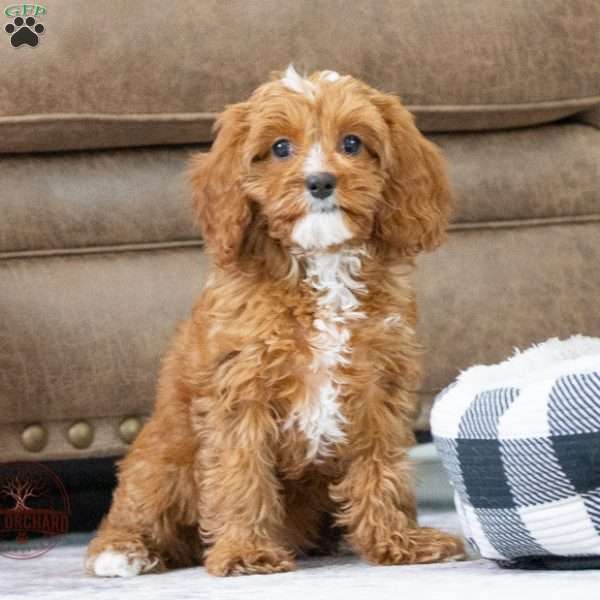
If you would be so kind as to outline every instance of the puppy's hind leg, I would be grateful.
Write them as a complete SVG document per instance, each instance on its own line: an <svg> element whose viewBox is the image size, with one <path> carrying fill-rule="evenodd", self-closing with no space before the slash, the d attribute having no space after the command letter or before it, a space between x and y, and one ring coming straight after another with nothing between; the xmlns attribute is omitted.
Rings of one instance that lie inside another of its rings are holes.
<svg viewBox="0 0 600 600"><path fill-rule="evenodd" d="M197 528L196 489L193 471L195 444L190 422L189 407L182 386L178 385L178 343L164 361L158 384L158 393L155 412L138 436L126 458L119 464L119 484L114 493L112 506L88 548L86 566L87 572L100 576L130 576L177 566L188 566L199 563L202 555L201 543Z"/></svg>
<svg viewBox="0 0 600 600"><path fill-rule="evenodd" d="M127 577L164 568L164 562L158 548L152 548L152 521L159 522L159 507L146 497L155 495L151 487L149 495L146 488L151 481L146 479L151 470L156 471L155 476L160 476L156 468L152 469L147 462L136 465L126 459L120 466L119 484L113 496L113 502L109 513L103 520L96 536L91 542L87 550L86 571L96 576L115 577Z"/></svg>
<svg viewBox="0 0 600 600"><path fill-rule="evenodd" d="M177 447L177 456L160 442L158 420L156 416L146 426L136 441L132 451L119 466L119 485L115 491L111 508L101 525L97 534L88 547L86 569L89 573L99 576L132 576L176 566L187 566L199 562L201 554L200 542L190 499L194 496L191 463L187 465L181 453L181 446ZM182 453L191 459L193 451Z"/></svg>

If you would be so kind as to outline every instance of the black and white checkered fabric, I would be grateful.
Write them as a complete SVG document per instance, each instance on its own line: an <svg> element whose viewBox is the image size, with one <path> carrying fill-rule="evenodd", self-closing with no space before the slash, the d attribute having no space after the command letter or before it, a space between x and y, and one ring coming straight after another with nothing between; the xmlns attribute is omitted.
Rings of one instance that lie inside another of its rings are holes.
<svg viewBox="0 0 600 600"><path fill-rule="evenodd" d="M455 501L467 540L485 557L501 561L543 556L577 557L600 556L600 354L597 371L586 367L585 372L574 372L504 387L496 385L491 389L460 380L442 392L436 400L432 415L432 431L435 443L455 491Z"/></svg>

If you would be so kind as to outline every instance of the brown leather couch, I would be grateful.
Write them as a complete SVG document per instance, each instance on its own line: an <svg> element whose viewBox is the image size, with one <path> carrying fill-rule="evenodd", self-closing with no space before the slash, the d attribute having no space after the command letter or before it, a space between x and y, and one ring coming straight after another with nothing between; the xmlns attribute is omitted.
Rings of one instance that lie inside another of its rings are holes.
<svg viewBox="0 0 600 600"><path fill-rule="evenodd" d="M159 359L176 322L187 314L202 285L207 264L190 213L184 171L189 154L211 142L211 125L223 105L243 99L273 71L293 62L299 70L334 69L400 95L416 115L418 124L447 154L458 203L449 243L438 252L421 258L415 275L421 307L420 329L427 349L427 375L422 394L425 402L471 363L497 361L516 348L550 337L581 333L600 336L600 3L596 0L380 0L373 2L346 0L187 0L134 3L45 0L46 14L36 17L46 27L37 47L11 47L8 34L0 42L0 460L103 457L122 454L151 407ZM426 429L426 410L418 426Z"/></svg>

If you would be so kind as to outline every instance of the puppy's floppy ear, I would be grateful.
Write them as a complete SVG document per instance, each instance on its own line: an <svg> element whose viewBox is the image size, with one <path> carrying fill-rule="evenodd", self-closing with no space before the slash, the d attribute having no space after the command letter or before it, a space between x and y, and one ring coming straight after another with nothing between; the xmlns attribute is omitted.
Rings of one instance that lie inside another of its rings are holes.
<svg viewBox="0 0 600 600"><path fill-rule="evenodd" d="M373 98L373 103L378 107L388 127L389 135L384 145L382 163L387 175L382 201L375 223L375 234L402 255L413 256L424 250L432 250L443 242L452 206L451 190L443 159L438 148L423 137L416 127L412 116L394 95L378 94Z"/></svg>
<svg viewBox="0 0 600 600"><path fill-rule="evenodd" d="M249 200L241 188L245 170L242 148L248 131L248 102L231 105L219 116L215 125L216 137L210 152L196 155L191 162L190 171L197 217L204 240L218 264L223 265L233 262L239 254L245 231L251 219L251 212Z"/></svg>

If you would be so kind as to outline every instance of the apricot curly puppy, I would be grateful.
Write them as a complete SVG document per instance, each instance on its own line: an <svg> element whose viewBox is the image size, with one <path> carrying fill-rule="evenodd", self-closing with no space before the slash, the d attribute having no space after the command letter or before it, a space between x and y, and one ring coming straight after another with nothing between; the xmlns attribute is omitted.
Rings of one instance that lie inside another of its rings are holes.
<svg viewBox="0 0 600 600"><path fill-rule="evenodd" d="M191 172L201 230L215 264L189 320L182 324L163 363L154 413L119 468L119 481L111 510L88 548L87 570L99 576L125 576L201 562L214 575L266 573L292 570L296 553L317 546L323 517L331 515L357 553L377 564L425 563L463 556L462 541L445 533L418 527L407 450L414 442L411 424L417 407L413 390L420 377L419 347L415 339L416 303L406 273L418 252L435 248L443 239L450 207L449 186L439 151L418 132L412 118L396 97L381 93L354 78L323 70L303 79L291 68L256 90L248 101L229 106L217 121L218 135L210 152L195 157Z"/></svg>

